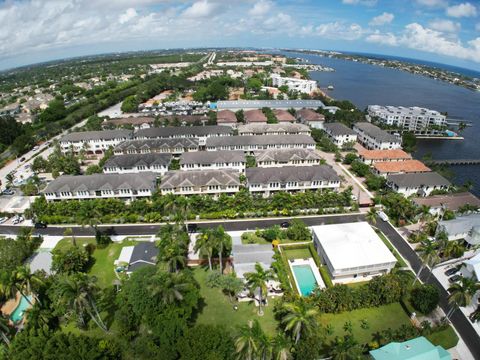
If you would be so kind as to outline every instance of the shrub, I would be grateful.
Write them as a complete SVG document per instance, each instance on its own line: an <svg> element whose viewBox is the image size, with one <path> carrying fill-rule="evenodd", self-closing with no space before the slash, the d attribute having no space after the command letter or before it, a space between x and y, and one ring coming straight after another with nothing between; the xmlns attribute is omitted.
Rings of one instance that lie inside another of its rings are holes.
<svg viewBox="0 0 480 360"><path fill-rule="evenodd" d="M410 296L410 301L413 307L418 311L424 314L428 314L432 312L437 306L439 301L439 291L437 287L433 285L427 284L422 284L412 289Z"/></svg>

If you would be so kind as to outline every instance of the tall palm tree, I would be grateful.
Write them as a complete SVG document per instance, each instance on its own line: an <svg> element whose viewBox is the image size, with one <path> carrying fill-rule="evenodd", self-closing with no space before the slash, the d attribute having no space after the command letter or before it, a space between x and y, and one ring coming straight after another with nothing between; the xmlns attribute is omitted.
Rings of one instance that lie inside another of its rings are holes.
<svg viewBox="0 0 480 360"><path fill-rule="evenodd" d="M446 258L454 257L456 258L462 256L465 251L465 246L459 241L448 241L448 242L444 249L443 250L443 256Z"/></svg>
<svg viewBox="0 0 480 360"><path fill-rule="evenodd" d="M11 331L11 329L9 325L9 320L0 313L0 336L3 342L8 346L10 346L10 342L9 335Z"/></svg>
<svg viewBox="0 0 480 360"><path fill-rule="evenodd" d="M422 266L417 275L414 281L414 285L417 280L420 274L423 270L425 266L429 267L433 267L440 259L438 252L438 245L429 239L424 239L417 248L420 257L423 262Z"/></svg>
<svg viewBox="0 0 480 360"><path fill-rule="evenodd" d="M297 344L301 337L313 332L318 328L318 319L319 311L303 299L305 298L301 298L296 302L283 304L285 315L281 318L281 323L284 327L284 330L288 333L290 333L296 344Z"/></svg>
<svg viewBox="0 0 480 360"><path fill-rule="evenodd" d="M71 237L72 243L73 246L77 246L76 239L73 233L73 231L71 227L67 228L66 228L63 234L64 237Z"/></svg>
<svg viewBox="0 0 480 360"><path fill-rule="evenodd" d="M231 249L232 243L232 238L225 232L224 228L220 224L214 231L214 241L219 255L220 273L223 274L223 253L225 249Z"/></svg>
<svg viewBox="0 0 480 360"><path fill-rule="evenodd" d="M462 277L458 283L454 283L450 286L448 290L450 294L448 298L449 303L455 306L464 307L470 305L473 297L478 290L480 290L480 284L474 280L469 278Z"/></svg>
<svg viewBox="0 0 480 360"><path fill-rule="evenodd" d="M370 208L366 215L366 220L375 225L377 221L377 213L374 207Z"/></svg>
<svg viewBox="0 0 480 360"><path fill-rule="evenodd" d="M292 345L289 339L288 339L282 334L277 334L272 340L271 342L272 346L272 350L273 360L291 360L292 356L291 351Z"/></svg>
<svg viewBox="0 0 480 360"><path fill-rule="evenodd" d="M184 297L184 293L190 285L184 282L183 278L180 274L176 273L164 273L158 272L154 277L154 282L149 285L148 289L153 297L155 297L165 304L172 304L178 301L182 301Z"/></svg>
<svg viewBox="0 0 480 360"><path fill-rule="evenodd" d="M420 219L425 222L427 222L432 219L432 215L430 212L430 207L426 205L422 205L420 208Z"/></svg>
<svg viewBox="0 0 480 360"><path fill-rule="evenodd" d="M95 297L97 295L98 289L95 283L97 278L80 273L78 273L73 275L60 277L58 285L58 292L57 305L64 305L73 313L77 315L80 322L84 327L86 325L85 318L86 313L95 323L95 324L105 332L109 332L101 317L96 306Z"/></svg>
<svg viewBox="0 0 480 360"><path fill-rule="evenodd" d="M249 320L248 324L239 328L234 340L236 355L236 359L241 360L248 360L265 359L266 355L269 351L269 345L268 338L261 327L257 319L253 320Z"/></svg>
<svg viewBox="0 0 480 360"><path fill-rule="evenodd" d="M207 256L209 265L209 269L212 270L212 260L213 252L215 245L215 240L212 235L212 229L201 229L200 233L197 235L195 244L194 249L195 252L199 252Z"/></svg>
<svg viewBox="0 0 480 360"><path fill-rule="evenodd" d="M17 289L14 283L12 274L6 271L2 271L1 273L0 271L0 298L9 299L9 298L13 298L15 297L18 290Z"/></svg>
<svg viewBox="0 0 480 360"><path fill-rule="evenodd" d="M37 295L33 290L32 287L43 284L43 281L36 275L31 272L29 266L20 266L13 272L13 276L15 285L19 291L27 300L31 304L32 304L28 297L24 295L32 295L39 304L40 300Z"/></svg>
<svg viewBox="0 0 480 360"><path fill-rule="evenodd" d="M267 281L275 278L274 272L270 269L265 270L260 263L255 263L255 272L245 273L245 279L247 280L247 284L251 291L256 291L254 290L259 289L259 309L258 314L263 316L263 311L262 307L263 303L263 294L267 294Z"/></svg>

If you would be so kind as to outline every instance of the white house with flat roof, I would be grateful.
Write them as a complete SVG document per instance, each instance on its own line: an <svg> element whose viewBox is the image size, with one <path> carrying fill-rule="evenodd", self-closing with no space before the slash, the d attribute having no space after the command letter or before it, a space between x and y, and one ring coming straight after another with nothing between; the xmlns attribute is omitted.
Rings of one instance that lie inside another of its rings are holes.
<svg viewBox="0 0 480 360"><path fill-rule="evenodd" d="M375 276L388 273L396 264L396 259L370 225L366 222L349 223L315 226L312 227L314 245L323 262L327 267L334 283L345 283L368 280Z"/></svg>
<svg viewBox="0 0 480 360"><path fill-rule="evenodd" d="M277 74L272 74L271 77L273 86L278 87L283 86L287 86L289 91L295 91L309 94L318 89L316 80L308 80L300 79L289 77L283 77Z"/></svg>
<svg viewBox="0 0 480 360"><path fill-rule="evenodd" d="M446 116L435 110L419 107L388 106L374 105L369 105L367 109L369 116L376 117L383 123L389 125L397 126L401 128L415 131L416 130L421 130L433 126L447 126Z"/></svg>

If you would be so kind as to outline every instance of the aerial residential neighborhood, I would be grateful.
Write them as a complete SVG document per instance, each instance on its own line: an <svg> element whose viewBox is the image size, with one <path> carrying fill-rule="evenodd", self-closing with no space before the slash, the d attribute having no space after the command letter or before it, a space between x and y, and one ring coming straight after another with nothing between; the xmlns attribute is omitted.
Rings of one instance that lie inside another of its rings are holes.
<svg viewBox="0 0 480 360"><path fill-rule="evenodd" d="M13 0L0 5L1 31L19 50L8 53L9 41L0 52L0 360L34 359L297 360L463 360L480 359L480 195L476 135L480 73L454 64L444 67L431 61L431 53L453 48L464 63L478 63L474 41L462 36L475 26L480 8L472 2L444 1L413 1L400 16L399 4L376 1L344 1L331 3L266 1L231 3L209 0L188 0L180 2L104 2L24 1ZM202 39L208 36L211 44L225 43L240 30L259 47L203 47ZM419 51L418 35L435 37L425 56L409 61L399 50ZM358 53L335 50L339 35L357 44ZM314 32L318 43L330 38L328 50L316 50L302 39ZM365 44L378 43L373 52L394 45L391 57L360 51ZM341 19L339 9L348 9L351 20L375 14L361 26ZM39 20L36 27L14 26L17 15ZM114 45L117 37L122 44L126 36L138 51ZM395 30L405 16L412 19L400 33ZM63 54L71 39L76 45L61 59L53 51ZM21 39L34 37L37 43L23 47ZM324 15L332 18L333 23L315 25ZM91 37L85 39L83 21L88 22ZM47 23L40 19L46 12L54 14ZM10 58L19 59L18 65L7 68ZM38 56L43 47L53 54ZM175 33L178 17L182 29Z"/></svg>

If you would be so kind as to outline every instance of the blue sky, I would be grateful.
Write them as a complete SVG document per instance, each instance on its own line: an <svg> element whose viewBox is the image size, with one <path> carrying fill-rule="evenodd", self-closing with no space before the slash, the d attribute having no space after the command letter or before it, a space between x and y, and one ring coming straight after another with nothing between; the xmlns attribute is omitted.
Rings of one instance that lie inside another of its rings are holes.
<svg viewBox="0 0 480 360"><path fill-rule="evenodd" d="M179 1L157 0L7 0L0 2L0 69L67 57L118 51L188 47L220 46L283 47L365 52L409 57L455 65L480 71L480 1L434 0L259 0L185 0Z"/></svg>

